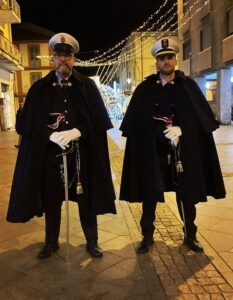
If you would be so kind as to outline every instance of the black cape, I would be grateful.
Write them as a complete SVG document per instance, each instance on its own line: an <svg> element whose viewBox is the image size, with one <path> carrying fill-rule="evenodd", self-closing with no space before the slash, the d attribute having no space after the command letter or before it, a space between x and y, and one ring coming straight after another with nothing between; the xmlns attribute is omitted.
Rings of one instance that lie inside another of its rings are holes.
<svg viewBox="0 0 233 300"><path fill-rule="evenodd" d="M17 128L18 133L22 135L22 140L17 158L10 197L9 206L7 216L7 221L14 222L25 222L36 216L43 216L43 204L41 184L43 173L43 164L45 160L46 146L48 142L48 133L47 129L49 108L48 102L53 95L53 83L56 82L55 72L53 71L42 79L36 82L30 89L27 95L20 124ZM114 204L115 196L111 175L106 130L113 128L100 94L94 82L90 79L73 70L72 78L78 86L80 94L74 92L72 103L80 122L78 128L81 132L83 137L80 139L81 173L81 181L83 181L84 196L81 200L86 202L89 211L97 214L116 213L115 202Z"/></svg>
<svg viewBox="0 0 233 300"><path fill-rule="evenodd" d="M191 78L187 77L180 71L176 71L176 79L180 86L182 94L176 95L187 102L180 105L176 112L182 132L180 139L181 159L184 167L184 171L180 179L179 186L183 200L195 203L207 201L207 196L210 195L217 199L225 198L225 189L223 181L216 148L212 134L219 126L204 96L196 83ZM159 73L148 77L136 88L120 128L124 135L127 139L123 167L120 194L120 199L131 202L154 201L164 202L164 193L166 190L159 162L154 134L153 119L153 109L159 90Z"/></svg>

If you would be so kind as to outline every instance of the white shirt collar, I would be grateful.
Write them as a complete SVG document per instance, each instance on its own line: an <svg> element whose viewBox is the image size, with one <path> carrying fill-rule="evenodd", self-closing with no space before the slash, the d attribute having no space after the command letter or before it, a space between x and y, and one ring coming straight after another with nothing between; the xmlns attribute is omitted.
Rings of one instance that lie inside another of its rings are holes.
<svg viewBox="0 0 233 300"><path fill-rule="evenodd" d="M61 80L65 80L63 79L67 80L71 77L69 76L68 76L64 78L56 71L55 74L57 78L59 85L61 82Z"/></svg>
<svg viewBox="0 0 233 300"><path fill-rule="evenodd" d="M166 83L170 83L174 84L175 75L174 78L172 81L167 81L164 76L160 73L159 76L160 76L160 80L163 87Z"/></svg>

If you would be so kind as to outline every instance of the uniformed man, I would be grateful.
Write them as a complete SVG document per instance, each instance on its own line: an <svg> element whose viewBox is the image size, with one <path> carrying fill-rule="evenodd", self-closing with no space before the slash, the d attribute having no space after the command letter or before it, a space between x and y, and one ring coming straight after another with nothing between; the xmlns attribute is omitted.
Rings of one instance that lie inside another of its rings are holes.
<svg viewBox="0 0 233 300"><path fill-rule="evenodd" d="M19 105L19 107L16 113L16 121L15 125L16 131L17 133L17 129L18 125L20 122L21 117L23 108L23 102L20 102ZM19 135L18 142L15 146L14 144L15 148L19 148L21 140L21 138L22 138L20 134Z"/></svg>
<svg viewBox="0 0 233 300"><path fill-rule="evenodd" d="M7 218L11 222L26 222L35 216L41 216L45 211L45 244L38 254L38 259L46 258L59 249L58 239L59 235L61 218L61 206L65 197L64 188L64 168L62 160L62 152L67 152L69 200L78 201L80 220L85 237L87 241L86 248L92 257L102 257L102 250L98 247L97 220L97 214L116 213L114 202L115 198L110 169L106 131L112 126L98 89L93 81L77 72L73 67L76 61L75 55L79 50L79 43L75 38L66 33L57 33L50 39L49 46L53 52L52 59L55 69L46 76L33 84L28 93L18 131L22 135L22 139L17 160L14 176Z"/></svg>
<svg viewBox="0 0 233 300"><path fill-rule="evenodd" d="M207 201L207 195L217 198L225 198L225 190L215 145L212 134L219 126L203 94L195 82L180 71L175 69L177 62L176 55L179 51L179 47L175 40L168 38L164 38L157 41L153 46L151 52L156 60L157 73L148 77L136 88L120 128L127 139L122 176L120 199L132 202L142 202L143 211L140 223L143 237L137 248L137 253L146 253L154 242L153 236L156 205L158 201L164 202L164 191L175 191L180 215L184 223L184 242L192 251L202 252L203 248L196 238L197 228L194 222L196 217L196 210L195 203Z"/></svg>

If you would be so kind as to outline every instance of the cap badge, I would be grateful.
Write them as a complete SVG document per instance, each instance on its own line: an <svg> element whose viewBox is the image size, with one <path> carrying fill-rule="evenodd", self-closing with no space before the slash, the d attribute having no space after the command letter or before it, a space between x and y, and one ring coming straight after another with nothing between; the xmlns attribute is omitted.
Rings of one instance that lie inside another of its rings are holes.
<svg viewBox="0 0 233 300"><path fill-rule="evenodd" d="M168 48L169 44L169 43L168 39L162 39L161 44L163 49Z"/></svg>
<svg viewBox="0 0 233 300"><path fill-rule="evenodd" d="M65 37L63 36L60 37L60 42L63 43L65 43Z"/></svg>

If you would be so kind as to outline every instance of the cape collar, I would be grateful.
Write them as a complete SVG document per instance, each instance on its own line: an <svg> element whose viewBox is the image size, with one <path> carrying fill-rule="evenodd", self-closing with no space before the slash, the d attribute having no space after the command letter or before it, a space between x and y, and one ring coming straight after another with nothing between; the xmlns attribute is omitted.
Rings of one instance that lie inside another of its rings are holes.
<svg viewBox="0 0 233 300"><path fill-rule="evenodd" d="M156 72L158 73L150 75L149 76L145 78L145 80L149 80L157 83L161 83L160 72ZM183 72L179 70L175 70L175 80L179 79L184 80L186 80L186 76L185 76L184 72Z"/></svg>
<svg viewBox="0 0 233 300"><path fill-rule="evenodd" d="M49 83L55 80L57 80L57 79L56 75L55 70L53 70L44 77L45 82ZM74 77L80 84L82 81L82 75L74 69L72 71L72 76L71 74L70 78Z"/></svg>

